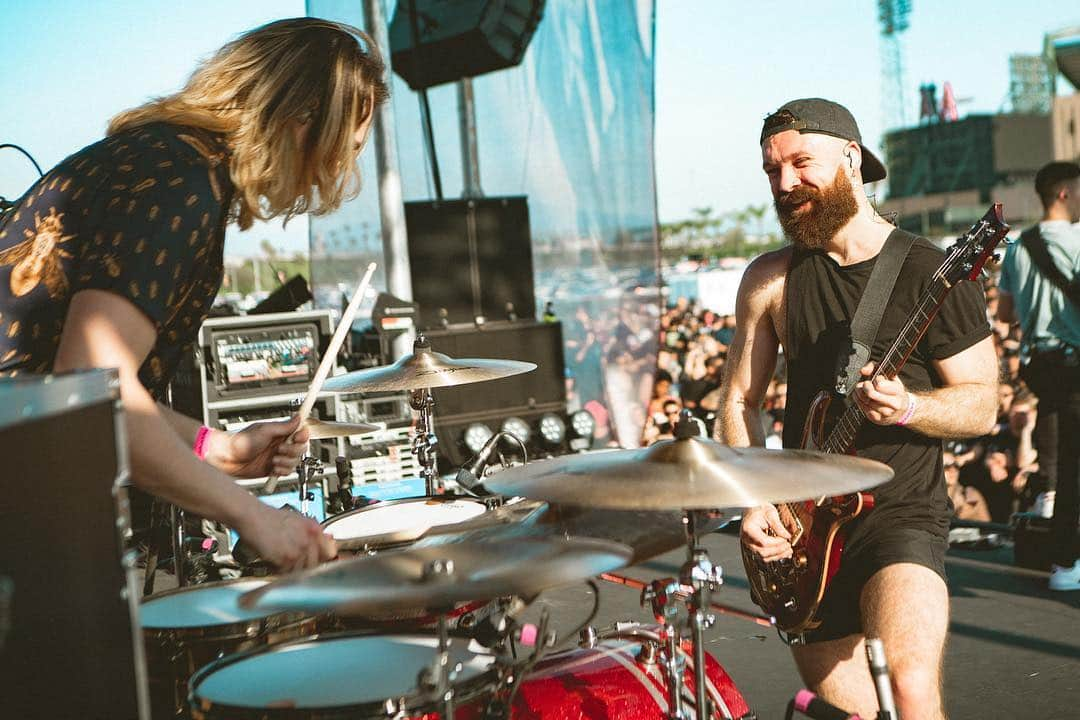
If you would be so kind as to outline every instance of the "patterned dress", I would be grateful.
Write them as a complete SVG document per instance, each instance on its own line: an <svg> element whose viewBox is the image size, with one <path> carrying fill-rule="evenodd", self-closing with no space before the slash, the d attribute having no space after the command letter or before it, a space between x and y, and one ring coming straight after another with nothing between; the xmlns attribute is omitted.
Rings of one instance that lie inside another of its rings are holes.
<svg viewBox="0 0 1080 720"><path fill-rule="evenodd" d="M200 130L157 122L113 135L68 157L32 186L0 223L0 376L51 372L72 295L91 288L118 294L148 316L156 331L156 342L140 370L140 380L153 395L160 399L184 350L193 342L222 282L224 233L232 196L225 143L219 136Z"/></svg>

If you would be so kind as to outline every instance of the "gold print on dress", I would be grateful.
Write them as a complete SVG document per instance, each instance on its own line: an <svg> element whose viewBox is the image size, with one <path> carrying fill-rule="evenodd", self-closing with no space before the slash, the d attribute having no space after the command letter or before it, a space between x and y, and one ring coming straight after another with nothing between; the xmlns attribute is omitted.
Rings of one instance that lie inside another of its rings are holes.
<svg viewBox="0 0 1080 720"><path fill-rule="evenodd" d="M150 209L148 215L148 220L152 221L155 220L159 212L159 208L158 205L153 205Z"/></svg>
<svg viewBox="0 0 1080 720"><path fill-rule="evenodd" d="M121 268L119 264L113 256L105 256L103 259L107 271L111 278L116 278L120 276Z"/></svg>
<svg viewBox="0 0 1080 720"><path fill-rule="evenodd" d="M8 330L7 334L9 338L13 338L17 336L21 328L21 324L19 320L14 320L11 324Z"/></svg>
<svg viewBox="0 0 1080 720"><path fill-rule="evenodd" d="M63 213L57 213L53 206L47 216L43 218L35 212L35 230L24 229L25 240L0 253L0 266L12 266L9 282L12 295L18 297L28 294L43 281L51 298L59 298L67 291L68 282L61 265L61 259L69 259L74 256L58 246L76 236L63 234Z"/></svg>
<svg viewBox="0 0 1080 720"><path fill-rule="evenodd" d="M140 192L155 186L156 184L156 178L148 178L138 183L132 188L132 192Z"/></svg>
<svg viewBox="0 0 1080 720"><path fill-rule="evenodd" d="M181 216L174 216L171 222L170 226L172 231L175 232L179 229L181 222Z"/></svg>
<svg viewBox="0 0 1080 720"><path fill-rule="evenodd" d="M167 250L163 249L158 252L158 253L155 259L155 265L159 266L163 265L166 259L167 255Z"/></svg>
<svg viewBox="0 0 1080 720"><path fill-rule="evenodd" d="M198 202L198 198L195 194L191 194L186 198L185 203L186 207L190 207Z"/></svg>

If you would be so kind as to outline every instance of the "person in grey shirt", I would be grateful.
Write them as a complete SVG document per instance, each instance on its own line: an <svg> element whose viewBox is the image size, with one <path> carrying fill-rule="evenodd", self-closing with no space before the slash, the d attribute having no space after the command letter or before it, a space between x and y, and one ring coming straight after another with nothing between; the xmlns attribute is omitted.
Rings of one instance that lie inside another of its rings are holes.
<svg viewBox="0 0 1080 720"><path fill-rule="evenodd" d="M1053 558L1049 583L1051 590L1080 590L1080 560L1076 541L1080 508L1080 399L1080 257L1080 165L1070 162L1054 162L1042 167L1035 177L1035 188L1045 209L1041 222L1021 235L1021 241L1010 246L1002 265L998 318L1004 322L1020 322L1023 340L1021 376L1039 399L1035 438L1040 468L1056 489L1052 525Z"/></svg>

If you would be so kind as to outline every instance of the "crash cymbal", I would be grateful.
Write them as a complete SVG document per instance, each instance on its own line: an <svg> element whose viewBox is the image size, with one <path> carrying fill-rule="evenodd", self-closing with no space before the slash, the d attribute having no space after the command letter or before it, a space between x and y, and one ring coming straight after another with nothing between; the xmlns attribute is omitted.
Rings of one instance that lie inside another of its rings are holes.
<svg viewBox="0 0 1080 720"><path fill-rule="evenodd" d="M310 439L322 439L335 438L374 432L383 429L381 425L362 423L349 423L330 421L325 421L312 418L308 418L304 423L310 434Z"/></svg>
<svg viewBox="0 0 1080 720"><path fill-rule="evenodd" d="M328 379L323 386L323 390L334 392L369 392L415 390L460 385L502 378L531 371L538 367L534 363L510 360L484 359L455 359L432 350L430 345L421 335L414 344L414 352L387 366L354 371Z"/></svg>
<svg viewBox="0 0 1080 720"><path fill-rule="evenodd" d="M801 450L769 450L762 448L734 448L699 437L660 441L647 448L596 452L563 456L506 469L484 479L484 485L493 492L560 503L627 510L652 510L742 508L852 493L879 485L893 478L893 470L884 464L863 458Z"/></svg>
<svg viewBox="0 0 1080 720"><path fill-rule="evenodd" d="M334 562L280 579L241 596L240 607L269 611L290 610L316 612L332 611L339 614L364 614L389 608L434 611L450 607L459 602L485 600L507 595L533 596L546 589L585 579L625 565L631 556L631 549L621 544L593 539L556 538L518 538L497 543L468 542L432 547L413 547ZM440 566L450 570L444 574L434 570Z"/></svg>

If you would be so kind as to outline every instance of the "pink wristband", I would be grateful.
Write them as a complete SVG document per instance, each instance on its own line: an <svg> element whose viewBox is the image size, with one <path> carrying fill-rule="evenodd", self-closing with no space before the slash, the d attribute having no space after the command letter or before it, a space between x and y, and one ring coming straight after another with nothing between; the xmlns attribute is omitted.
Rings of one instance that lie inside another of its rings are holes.
<svg viewBox="0 0 1080 720"><path fill-rule="evenodd" d="M908 405L904 413L896 424L899 426L905 426L911 421L914 415L917 403L916 398L912 393L908 392Z"/></svg>
<svg viewBox="0 0 1080 720"><path fill-rule="evenodd" d="M193 450L196 456L201 460L205 459L206 449L206 443L211 430L208 426L202 425L198 431L193 446Z"/></svg>

